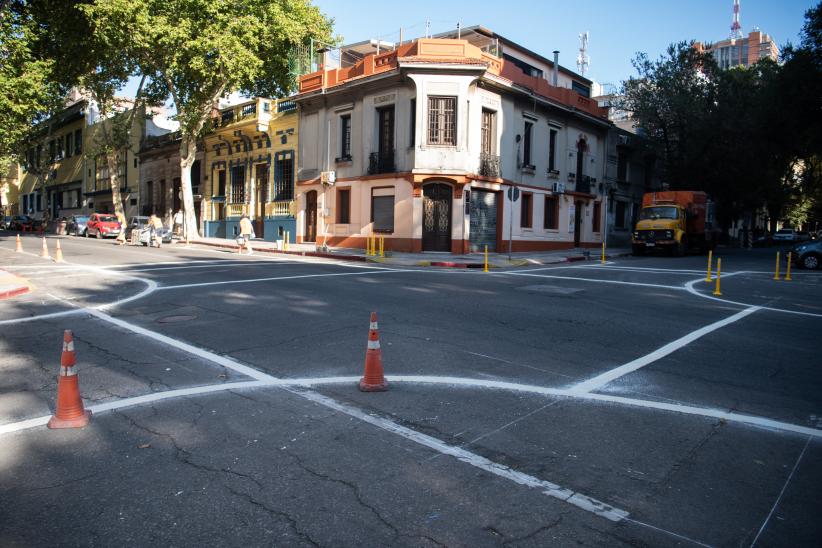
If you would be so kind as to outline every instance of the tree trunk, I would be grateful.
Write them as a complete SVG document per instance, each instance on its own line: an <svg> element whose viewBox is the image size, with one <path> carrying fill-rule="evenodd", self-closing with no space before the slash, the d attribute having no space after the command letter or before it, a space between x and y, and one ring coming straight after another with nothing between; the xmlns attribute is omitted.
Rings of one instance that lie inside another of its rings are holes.
<svg viewBox="0 0 822 548"><path fill-rule="evenodd" d="M196 159L197 146L195 138L189 136L183 135L180 147L181 189L183 194L184 224L184 234L188 235L189 239L194 239L199 238L199 232L196 219L191 181L191 169Z"/></svg>
<svg viewBox="0 0 822 548"><path fill-rule="evenodd" d="M106 154L106 158L110 179L112 193L112 197L115 213L120 219L120 217L125 218L122 196L120 190L119 159L119 154L115 151L108 151Z"/></svg>

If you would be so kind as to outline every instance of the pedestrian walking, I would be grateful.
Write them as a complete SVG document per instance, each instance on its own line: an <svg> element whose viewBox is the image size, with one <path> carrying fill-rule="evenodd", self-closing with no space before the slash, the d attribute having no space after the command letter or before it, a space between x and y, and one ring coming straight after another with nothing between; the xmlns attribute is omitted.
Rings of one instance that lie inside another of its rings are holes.
<svg viewBox="0 0 822 548"><path fill-rule="evenodd" d="M157 215L151 214L149 221L149 225L151 229L151 238L150 245L156 245L157 248L161 247L162 239L162 235L161 231L163 228L163 224L161 219Z"/></svg>
<svg viewBox="0 0 822 548"><path fill-rule="evenodd" d="M118 222L120 226L120 231L116 239L118 245L126 245L126 220L123 214L118 212L116 215Z"/></svg>
<svg viewBox="0 0 822 548"><path fill-rule="evenodd" d="M179 237L183 237L183 228L184 216L182 210L178 208L178 211L174 214L173 219L173 230L175 234Z"/></svg>
<svg viewBox="0 0 822 548"><path fill-rule="evenodd" d="M253 255L253 250L251 247L250 241L254 236L254 232L252 224L250 220L246 214L243 214L240 221L240 238L242 242L240 249L241 252L244 247L246 250L248 255Z"/></svg>

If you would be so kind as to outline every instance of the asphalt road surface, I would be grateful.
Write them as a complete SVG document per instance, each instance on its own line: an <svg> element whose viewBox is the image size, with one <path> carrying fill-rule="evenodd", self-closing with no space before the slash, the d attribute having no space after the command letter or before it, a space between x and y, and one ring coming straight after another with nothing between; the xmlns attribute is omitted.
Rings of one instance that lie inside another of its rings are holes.
<svg viewBox="0 0 822 548"><path fill-rule="evenodd" d="M0 232L1 267L30 281L32 292L0 302L0 546L819 546L822 542L822 356L822 274L795 270L792 281L773 281L774 250L722 250L721 296L714 296L715 282L706 283L705 256L618 258L602 266L598 261L491 271L400 267L264 254L247 257L208 247L122 248L108 241L61 238L66 264L38 258L39 239L25 237L23 253L15 253L13 234ZM53 411L64 328L74 330L82 398L95 415L84 429L48 430L44 425ZM359 392L371 310L377 312L388 392Z"/></svg>

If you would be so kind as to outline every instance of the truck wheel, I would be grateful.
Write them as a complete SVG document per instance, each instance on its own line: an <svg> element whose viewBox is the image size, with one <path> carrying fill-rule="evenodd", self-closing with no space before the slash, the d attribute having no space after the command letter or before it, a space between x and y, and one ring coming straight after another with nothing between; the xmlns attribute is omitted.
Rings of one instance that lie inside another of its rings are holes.
<svg viewBox="0 0 822 548"><path fill-rule="evenodd" d="M642 256L645 254L645 250L644 246L640 245L632 245L632 255L635 256Z"/></svg>
<svg viewBox="0 0 822 548"><path fill-rule="evenodd" d="M687 249L687 240L684 238L682 238L675 248L675 255L678 257L682 257L686 255Z"/></svg>

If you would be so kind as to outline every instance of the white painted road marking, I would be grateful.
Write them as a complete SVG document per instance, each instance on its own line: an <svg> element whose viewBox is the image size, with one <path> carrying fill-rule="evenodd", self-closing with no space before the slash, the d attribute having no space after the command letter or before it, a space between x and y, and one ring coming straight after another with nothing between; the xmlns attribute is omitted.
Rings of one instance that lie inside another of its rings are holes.
<svg viewBox="0 0 822 548"><path fill-rule="evenodd" d="M693 286L705 280L701 278L686 283L684 287L686 291L696 296L710 300L723 303L746 307L756 306L749 303L738 302L702 293L695 289ZM759 306L760 309L764 310L811 317L822 318L822 314L798 311L765 306ZM745 274L748 272L738 272L737 274ZM727 277L723 273L722 278Z"/></svg>
<svg viewBox="0 0 822 548"><path fill-rule="evenodd" d="M195 287L205 287L223 285L233 285L264 282L269 281L300 279L347 276L358 276L398 272L408 272L408 270L392 269L382 269L380 270L370 270L363 272L353 272L320 274L314 274L287 276L270 277L250 279L226 280L222 281L163 286L156 288L159 290L166 290L185 289Z"/></svg>
<svg viewBox="0 0 822 548"><path fill-rule="evenodd" d="M540 278L557 279L588 282L597 283L622 285L646 287L651 287L669 290L682 291L686 289L682 286L667 285L625 281L616 280L584 278L579 277L538 274L530 274L526 272L503 272L499 274L518 276L527 276Z"/></svg>
<svg viewBox="0 0 822 548"><path fill-rule="evenodd" d="M575 385L568 390L569 394L579 395L594 391L625 375L629 374L674 352L710 333L744 318L760 309L760 307L753 306L724 319L703 327L667 344L648 354L590 379Z"/></svg>

